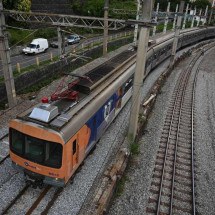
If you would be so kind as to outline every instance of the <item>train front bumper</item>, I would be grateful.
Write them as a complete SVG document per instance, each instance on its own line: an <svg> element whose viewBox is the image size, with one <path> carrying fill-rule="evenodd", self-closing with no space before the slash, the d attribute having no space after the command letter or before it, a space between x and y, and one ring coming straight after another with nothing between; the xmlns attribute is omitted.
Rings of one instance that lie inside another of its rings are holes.
<svg viewBox="0 0 215 215"><path fill-rule="evenodd" d="M24 173L25 176L27 181L31 181L33 183L39 181L40 181L45 184L47 184L58 187L62 187L65 186L65 180L60 178L54 178L42 175L28 170L24 168L13 162L12 163L13 168L17 170L19 172Z"/></svg>

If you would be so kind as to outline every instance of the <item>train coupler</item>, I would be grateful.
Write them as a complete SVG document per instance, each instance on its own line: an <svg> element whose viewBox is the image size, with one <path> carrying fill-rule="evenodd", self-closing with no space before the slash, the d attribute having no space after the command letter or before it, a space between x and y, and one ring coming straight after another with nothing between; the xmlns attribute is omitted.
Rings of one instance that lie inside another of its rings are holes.
<svg viewBox="0 0 215 215"><path fill-rule="evenodd" d="M42 180L37 180L27 179L26 182L26 184L30 186L35 189L37 189L37 187L40 189L44 188L45 185L44 184Z"/></svg>

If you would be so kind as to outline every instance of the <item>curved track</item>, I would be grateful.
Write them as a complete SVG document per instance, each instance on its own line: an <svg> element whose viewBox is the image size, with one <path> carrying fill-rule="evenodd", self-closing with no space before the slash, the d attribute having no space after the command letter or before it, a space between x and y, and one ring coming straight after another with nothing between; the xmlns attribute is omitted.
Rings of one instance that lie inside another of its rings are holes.
<svg viewBox="0 0 215 215"><path fill-rule="evenodd" d="M153 177L150 191L151 195L148 202L147 213L161 215L170 214L195 214L195 199L194 154L194 114L195 92L196 79L198 72L198 68L201 61L203 59L202 52L198 52L193 58L188 66L181 74L174 90L173 94L167 114L160 142L159 150L157 154ZM207 49L213 48L215 44L211 44Z"/></svg>
<svg viewBox="0 0 215 215"><path fill-rule="evenodd" d="M0 166L9 156L9 152L8 154L9 150L9 144L8 137L8 133L4 135L0 138Z"/></svg>

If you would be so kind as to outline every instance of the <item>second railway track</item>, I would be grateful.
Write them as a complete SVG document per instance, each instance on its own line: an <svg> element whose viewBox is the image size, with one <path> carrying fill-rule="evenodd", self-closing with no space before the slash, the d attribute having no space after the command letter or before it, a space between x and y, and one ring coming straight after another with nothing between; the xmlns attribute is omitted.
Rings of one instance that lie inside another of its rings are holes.
<svg viewBox="0 0 215 215"><path fill-rule="evenodd" d="M192 59L188 66L181 74L173 93L166 117L160 141L160 145L157 154L153 177L150 191L151 195L148 202L147 213L150 214L164 215L171 214L196 214L195 201L195 179L194 175L195 171L194 166L194 115L195 93L196 78L199 70L199 65L203 57L204 52L201 49ZM207 51L215 45L213 44L207 47Z"/></svg>

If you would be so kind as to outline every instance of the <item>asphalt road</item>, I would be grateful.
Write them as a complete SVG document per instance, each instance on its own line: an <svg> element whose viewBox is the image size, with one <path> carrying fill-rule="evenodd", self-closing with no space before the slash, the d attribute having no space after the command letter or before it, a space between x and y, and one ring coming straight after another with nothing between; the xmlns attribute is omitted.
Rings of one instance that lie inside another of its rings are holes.
<svg viewBox="0 0 215 215"><path fill-rule="evenodd" d="M14 56L11 57L12 70L15 71L17 68L17 63L21 64L20 65L21 70L22 69L29 66L34 65L36 65L37 59L38 57L39 62L40 62L52 59L51 58L51 54L52 52L52 57L58 56L58 48L54 48L50 47L49 48L45 53L42 53L34 55L28 55L22 54ZM86 38L81 40L79 44L83 43L85 44L90 43L94 41L96 42L104 36L102 34L101 36L97 36L92 38ZM65 48L65 52L68 53L73 51L74 46L77 46L77 42L76 44L66 46ZM0 59L0 77L3 77L2 62Z"/></svg>
<svg viewBox="0 0 215 215"><path fill-rule="evenodd" d="M14 56L11 57L12 70L15 71L17 68L17 63L21 64L20 65L21 70L22 69L29 66L34 65L36 64L37 60L38 57L40 63L41 62L46 60L50 60L51 58L51 54L52 52L52 57L54 57L58 55L58 48L54 48L50 47L45 53L42 53L34 55L28 55L22 54ZM4 76L3 75L2 65L2 61L0 59L0 77ZM67 52L75 45L70 45L66 47L66 52Z"/></svg>

